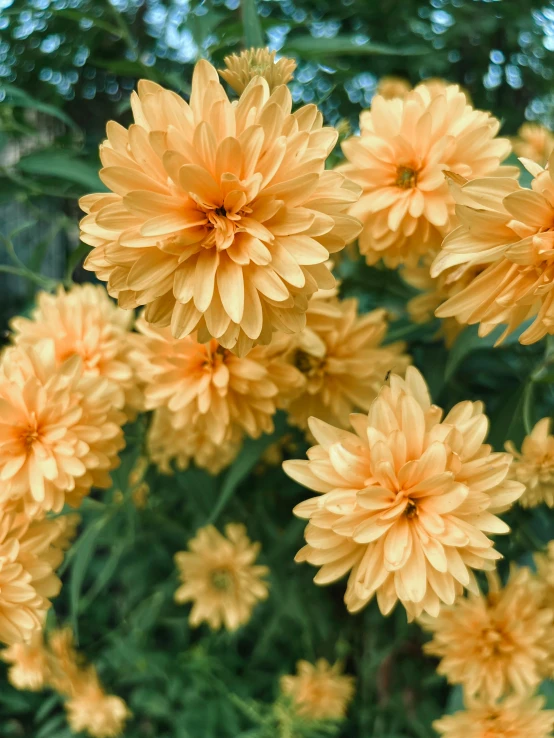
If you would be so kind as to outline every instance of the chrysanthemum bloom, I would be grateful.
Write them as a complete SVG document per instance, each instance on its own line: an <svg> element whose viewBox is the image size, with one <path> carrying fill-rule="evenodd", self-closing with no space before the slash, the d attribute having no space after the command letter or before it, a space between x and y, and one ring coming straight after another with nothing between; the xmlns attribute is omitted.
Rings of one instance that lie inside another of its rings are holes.
<svg viewBox="0 0 554 738"><path fill-rule="evenodd" d="M124 700L116 696L106 694L99 681L94 667L89 667L76 693L65 704L69 726L76 733L85 732L94 738L115 738L123 734L126 721L131 715Z"/></svg>
<svg viewBox="0 0 554 738"><path fill-rule="evenodd" d="M286 406L291 424L307 429L308 419L312 415L340 427L348 427L350 413L356 409L368 410L390 371L403 374L411 358L404 353L405 344L399 342L382 346L388 327L386 311L379 309L362 315L358 314L358 300L318 299L313 298L307 312L307 326L304 331L290 340L290 348L286 354L289 361L304 375L304 385L300 393Z"/></svg>
<svg viewBox="0 0 554 738"><path fill-rule="evenodd" d="M22 514L18 515L1 510L0 515L0 642L8 644L23 642L30 642L37 631L41 631L51 599L59 593L62 584L54 572L63 557L59 549L55 548L52 543L58 534L59 529L53 520L34 521Z"/></svg>
<svg viewBox="0 0 554 738"><path fill-rule="evenodd" d="M49 676L49 663L48 654L44 644L42 631L35 631L28 643L15 643L0 653L0 658L5 662L11 665L8 671L8 680L17 690L40 691L47 685Z"/></svg>
<svg viewBox="0 0 554 738"><path fill-rule="evenodd" d="M76 507L92 487L108 487L111 482L109 471L118 465L118 451L125 445L121 428L127 417L117 408L118 388L107 378L83 374L82 359L74 356L59 366L56 360L54 341L46 339L31 347L20 346L9 348L4 355L0 370L0 503L24 509L29 514L51 510L59 512L65 502Z"/></svg>
<svg viewBox="0 0 554 738"><path fill-rule="evenodd" d="M544 167L554 149L554 135L549 129L542 125L537 123L527 123L522 125L518 131L518 136L512 140L513 148L516 155L533 161Z"/></svg>
<svg viewBox="0 0 554 738"><path fill-rule="evenodd" d="M192 427L187 427L176 429L172 421L172 413L166 407L154 411L147 437L148 453L152 462L157 465L160 472L166 474L172 474L172 462L180 470L186 470L192 461L198 467L206 470L216 476L225 468L232 464L239 452L242 445L242 434L237 428L222 442L216 443L201 422Z"/></svg>
<svg viewBox="0 0 554 738"><path fill-rule="evenodd" d="M381 78L378 82L376 90L376 94L381 96L386 100L390 100L396 98L404 98L412 90L412 86L406 79L394 76L386 76Z"/></svg>
<svg viewBox="0 0 554 738"><path fill-rule="evenodd" d="M295 515L310 520L305 532L307 544L296 557L321 568L314 579L317 584L328 584L350 572L345 601L351 613L363 608L375 594L382 613L389 614L399 599L412 619L424 611L436 617L442 603L451 604L464 587L478 593L472 569L492 570L499 556L486 533L508 533L508 526L495 515L507 509L523 490L523 484L506 480L511 457L505 453L494 453L484 442L489 426L481 402L460 402L442 419L442 409L432 405L424 379L414 367L408 367L405 380L393 374L372 404L368 415L354 414L350 417L354 432L340 430L312 417L309 428L319 444L308 451L308 461L286 461L283 468L291 478L321 494L296 506Z"/></svg>
<svg viewBox="0 0 554 738"><path fill-rule="evenodd" d="M332 666L328 661L322 658L317 661L315 665L303 660L297 662L297 675L282 676L280 684L282 693L292 698L297 713L308 719L317 720L338 720L345 717L348 707L354 696L355 688L355 681L352 676L344 675L342 667L338 662Z"/></svg>
<svg viewBox="0 0 554 738"><path fill-rule="evenodd" d="M445 180L444 171L449 170L470 179L487 175L498 169L501 162L511 152L509 140L495 138L501 123L488 113L473 109L467 102L466 97L456 85L447 85L443 92L436 93L423 83L401 99L386 100L379 95L373 99L371 109L362 113L360 120L361 134L343 142L342 147L348 163L340 168L363 189L363 195L349 212L363 221L363 230L359 238L360 249L368 264L374 264L382 259L387 267L416 263L422 255L439 250L442 239L455 224L454 201Z"/></svg>
<svg viewBox="0 0 554 738"><path fill-rule="evenodd" d="M488 596L479 594L457 599L453 606L442 608L437 618L422 618L422 625L433 634L433 638L425 647L426 652L441 659L437 671L453 684L462 684L466 695L493 701L513 691L519 694L530 693L542 680L543 668L549 654L544 642L552 639L554 611L542 607L542 591L527 568L511 573L509 581L502 590L497 577L491 576Z"/></svg>
<svg viewBox="0 0 554 738"><path fill-rule="evenodd" d="M48 638L48 650L50 666L49 684L64 697L70 697L76 694L83 682L88 682L88 671L84 664L84 658L75 648L73 631L67 627L50 631Z"/></svg>
<svg viewBox="0 0 554 738"><path fill-rule="evenodd" d="M554 507L554 435L550 434L552 419L547 417L540 420L534 427L529 435L525 437L519 453L511 441L506 443L506 450L513 455L511 470L511 475L525 485L525 491L519 501L523 507L535 507L543 503L550 507Z"/></svg>
<svg viewBox="0 0 554 738"><path fill-rule="evenodd" d="M213 631L224 627L231 632L249 621L254 605L268 597L268 586L264 578L269 572L268 567L254 564L260 549L260 543L252 543L247 536L245 526L238 524L227 524L224 536L212 525L200 529L188 545L188 551L176 553L175 560L183 584L175 592L176 603L194 602L188 619L193 628L205 621Z"/></svg>
<svg viewBox="0 0 554 738"><path fill-rule="evenodd" d="M224 58L226 69L218 70L220 75L238 94L241 95L255 77L263 77L268 84L270 93L281 85L286 85L293 77L293 73L297 66L294 59L283 57L276 61L276 51L271 51L267 48L251 48L238 54L233 54Z"/></svg>
<svg viewBox="0 0 554 738"><path fill-rule="evenodd" d="M173 338L169 328L153 327L141 318L136 325L142 335L136 337L133 358L137 373L143 384L146 409L164 408L171 410L173 427L190 435L196 430L217 444L235 437L233 429L237 428L254 438L273 431L273 417L284 393L302 385L301 373L280 357L277 349L280 344L279 336L269 347L257 346L245 357L239 357L219 345L215 339L201 344L195 334L179 339Z"/></svg>
<svg viewBox="0 0 554 738"><path fill-rule="evenodd" d="M445 716L433 724L434 729L444 738L552 738L554 725L554 711L543 709L545 702L544 698L513 695L499 703L475 703L465 711Z"/></svg>
<svg viewBox="0 0 554 738"><path fill-rule="evenodd" d="M273 329L293 333L303 328L308 298L320 287L330 287L334 280L324 265L330 253L338 251L359 234L360 223L346 212L359 195L359 187L337 172L325 170L325 162L337 139L336 130L322 127L322 116L314 105L308 105L291 114L292 100L288 88L282 84L271 93L264 77L255 77L236 103L231 104L214 68L202 59L195 67L190 103L150 81L141 81L131 100L135 122L128 130L113 122L108 124L108 138L100 150L103 167L99 175L111 192L86 196L79 204L88 214L81 222L82 240L94 248L84 265L108 284L108 290L125 309L146 305L145 320L158 326L170 326L173 336L183 337L198 329L201 342L214 337L224 346L244 355L254 343L269 343Z"/></svg>
<svg viewBox="0 0 554 738"><path fill-rule="evenodd" d="M74 286L67 292L61 286L56 295L45 292L39 293L36 307L30 318L16 317L11 322L11 327L14 332L13 339L16 344L32 346L46 337L54 341L56 359L59 364L76 355L82 358L84 374L109 378L118 390L118 396L113 398L121 409L125 403L131 413L140 407L140 396L127 357L129 348L127 340L133 317L133 313L119 309L109 298L104 287L87 284Z"/></svg>
<svg viewBox="0 0 554 738"><path fill-rule="evenodd" d="M479 334L485 336L503 323L508 326L498 342L528 319L535 319L519 337L520 344L531 344L554 332L554 208L554 153L550 160L550 170L544 170L536 163L523 161L535 176L531 190L523 189L512 179L491 177L461 185L455 182L451 187L457 206L457 212L461 225L446 238L431 270L432 277L456 266L459 275L478 266L483 270L469 285L438 308L435 314L439 317L456 317L459 322L466 324L479 324Z"/></svg>

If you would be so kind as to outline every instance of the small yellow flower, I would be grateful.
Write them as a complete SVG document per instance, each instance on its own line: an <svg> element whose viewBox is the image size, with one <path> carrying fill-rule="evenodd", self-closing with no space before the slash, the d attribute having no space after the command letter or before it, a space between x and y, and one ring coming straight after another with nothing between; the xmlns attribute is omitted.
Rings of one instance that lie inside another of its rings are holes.
<svg viewBox="0 0 554 738"><path fill-rule="evenodd" d="M276 52L265 48L251 48L238 54L233 54L224 58L226 70L218 70L221 77L240 95L254 78L258 76L263 77L267 82L271 92L280 85L287 84L292 78L297 65L292 58L283 57L276 61Z"/></svg>
<svg viewBox="0 0 554 738"><path fill-rule="evenodd" d="M411 84L406 80L402 78L393 76L385 76L380 79L377 85L376 94L380 95L386 100L390 100L395 98L399 98L403 99L410 92L412 88Z"/></svg>
<svg viewBox="0 0 554 738"><path fill-rule="evenodd" d="M268 586L263 578L270 572L267 566L254 565L260 549L260 543L251 543L242 524L227 524L224 537L213 525L201 528L189 543L187 552L178 552L174 557L183 583L175 592L175 601L180 604L192 601L193 605L189 618L191 625L195 628L205 620L213 631L224 627L231 632L249 621L254 605L268 597Z"/></svg>
<svg viewBox="0 0 554 738"><path fill-rule="evenodd" d="M511 467L511 475L525 485L525 491L519 501L523 507L535 507L543 502L549 507L554 507L554 436L550 432L552 422L551 418L542 418L534 427L529 435L525 437L520 453L511 441L506 444L506 449L514 456Z"/></svg>
<svg viewBox="0 0 554 738"><path fill-rule="evenodd" d="M518 131L518 136L512 140L514 151L517 156L529 159L543 166L545 165L554 149L554 135L549 129L542 125L537 123L524 123Z"/></svg>
<svg viewBox="0 0 554 738"><path fill-rule="evenodd" d="M345 717L348 707L354 696L355 688L355 681L352 676L344 675L340 664L336 662L333 666L323 658L317 661L315 665L303 660L297 662L297 675L289 675L281 677L281 690L283 694L291 697L298 714L306 718L314 720L338 720Z"/></svg>
<svg viewBox="0 0 554 738"><path fill-rule="evenodd" d="M44 644L42 631L36 631L28 643L15 643L0 653L0 658L5 662L11 665L8 671L8 679L13 686L19 690L40 691L48 684L50 672L48 654Z"/></svg>
<svg viewBox="0 0 554 738"><path fill-rule="evenodd" d="M65 704L68 722L72 730L77 733L85 732L93 738L115 738L122 735L127 720L131 715L125 702L119 697L105 693L99 681L94 667L89 667L83 674L78 688L75 693Z"/></svg>

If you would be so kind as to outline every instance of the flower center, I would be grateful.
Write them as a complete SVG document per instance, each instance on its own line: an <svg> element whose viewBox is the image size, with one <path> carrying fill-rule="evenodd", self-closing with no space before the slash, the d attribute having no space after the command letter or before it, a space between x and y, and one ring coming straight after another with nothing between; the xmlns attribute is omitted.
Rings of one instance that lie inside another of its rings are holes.
<svg viewBox="0 0 554 738"><path fill-rule="evenodd" d="M411 500L408 500L408 502L404 512L405 517L406 517L411 520L412 519L418 515L417 507L415 503Z"/></svg>
<svg viewBox="0 0 554 738"><path fill-rule="evenodd" d="M26 452L30 451L35 443L39 440L40 436L38 429L36 425L29 425L21 430L19 437L20 441L24 447Z"/></svg>
<svg viewBox="0 0 554 738"><path fill-rule="evenodd" d="M233 577L231 572L227 569L216 569L212 571L210 576L212 585L215 589L221 592L230 590L233 585Z"/></svg>
<svg viewBox="0 0 554 738"><path fill-rule="evenodd" d="M417 171L411 168L402 166L397 168L397 178L395 183L397 187L404 189L409 189L413 188L417 185L417 181L418 175Z"/></svg>
<svg viewBox="0 0 554 738"><path fill-rule="evenodd" d="M306 375L311 376L323 370L325 363L325 359L316 357L307 353L301 349L298 349L295 353L293 361L294 366L301 372Z"/></svg>

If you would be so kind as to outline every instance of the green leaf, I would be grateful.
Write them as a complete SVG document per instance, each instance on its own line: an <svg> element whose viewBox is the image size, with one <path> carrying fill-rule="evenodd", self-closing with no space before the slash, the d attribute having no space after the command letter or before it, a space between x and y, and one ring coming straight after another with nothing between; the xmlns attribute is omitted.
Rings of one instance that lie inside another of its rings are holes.
<svg viewBox="0 0 554 738"><path fill-rule="evenodd" d="M84 260L92 248L81 241L78 246L70 253L67 260L66 276L70 280L75 270Z"/></svg>
<svg viewBox="0 0 554 738"><path fill-rule="evenodd" d="M254 47L259 48L265 46L264 36L260 20L257 13L256 0L241 0L241 5L245 44L246 48Z"/></svg>
<svg viewBox="0 0 554 738"><path fill-rule="evenodd" d="M502 404L500 408L491 418L490 427L491 429L487 441L498 451L503 451L505 442L509 440L519 447L526 433L524 418L524 414L526 407L530 401L529 393L532 383L521 385L519 390L511 395Z"/></svg>
<svg viewBox="0 0 554 738"><path fill-rule="evenodd" d="M283 53L297 53L306 57L323 55L323 58L331 56L352 55L360 56L369 55L415 56L429 53L429 48L422 45L415 46L397 47L371 42L358 43L355 35L340 35L333 38L315 38L309 35L288 37L283 49Z"/></svg>
<svg viewBox="0 0 554 738"><path fill-rule="evenodd" d="M490 348L494 348L495 344L505 330L504 326L500 326L486 336L482 337L478 336L478 326L475 325L466 327L460 334L451 348L445 369L445 380L449 381L454 375L464 359L470 354L477 350ZM518 342L519 337L527 327L528 323L525 323L515 331L509 334L500 346L505 347Z"/></svg>
<svg viewBox="0 0 554 738"><path fill-rule="evenodd" d="M3 84L3 89L7 95L4 104L10 104L17 107L29 108L58 119L71 128L76 131L80 130L73 120L61 110L54 105L48 104L34 98L23 90L15 86L8 84Z"/></svg>
<svg viewBox="0 0 554 738"><path fill-rule="evenodd" d="M35 723L41 723L60 702L60 698L58 694L54 694L45 699L44 701L35 713L34 718Z"/></svg>
<svg viewBox="0 0 554 738"><path fill-rule="evenodd" d="M47 149L22 158L18 163L18 168L27 174L59 178L82 186L88 190L96 192L106 190L98 176L97 167L63 150Z"/></svg>

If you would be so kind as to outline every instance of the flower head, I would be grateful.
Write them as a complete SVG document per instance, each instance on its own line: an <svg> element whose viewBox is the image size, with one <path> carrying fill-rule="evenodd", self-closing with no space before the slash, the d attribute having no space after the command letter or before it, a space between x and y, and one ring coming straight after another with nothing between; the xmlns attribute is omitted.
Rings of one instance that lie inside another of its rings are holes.
<svg viewBox="0 0 554 738"><path fill-rule="evenodd" d="M404 78L392 76L386 76L381 78L378 82L376 90L376 94L380 96L386 100L390 100L396 98L405 98L408 93L412 90L411 84Z"/></svg>
<svg viewBox="0 0 554 738"><path fill-rule="evenodd" d="M297 663L297 674L281 677L281 690L283 694L292 697L297 713L306 718L314 720L338 720L345 717L348 707L354 696L355 688L355 681L353 677L343 674L342 668L339 663L332 665L324 659L320 659L314 664L302 660Z"/></svg>
<svg viewBox="0 0 554 738"><path fill-rule="evenodd" d="M479 335L486 335L502 324L507 326L498 343L528 319L534 319L519 338L521 344L531 344L554 332L554 152L547 171L529 161L525 164L535 176L531 190L523 189L512 178L490 177L471 182L455 181L451 185L460 225L447 236L431 270L432 277L455 267L454 273L460 277L469 270L479 268L478 276L436 310L437 317L454 317L462 324L479 324Z"/></svg>
<svg viewBox="0 0 554 738"><path fill-rule="evenodd" d="M317 584L331 583L350 572L345 598L349 611L361 610L376 593L381 612L388 614L399 599L413 619L424 611L436 617L442 603L451 604L464 587L478 592L472 569L493 569L499 557L487 533L508 533L508 527L495 515L509 507L524 489L520 483L506 480L511 457L505 453L495 453L484 442L489 426L481 402L460 402L442 419L442 410L431 403L426 384L416 368L408 367L405 380L393 374L371 405L368 415L351 415L352 432L340 430L312 417L309 428L319 444L308 451L308 461L286 461L283 468L293 479L321 494L296 506L294 514L309 520L305 533L307 544L297 555L297 561L307 561L321 568L314 579Z"/></svg>
<svg viewBox="0 0 554 738"><path fill-rule="evenodd" d="M554 135L549 129L542 125L537 123L525 123L520 128L517 136L512 140L514 152L517 156L525 158L544 166L548 160L554 148Z"/></svg>
<svg viewBox="0 0 554 738"><path fill-rule="evenodd" d="M215 338L225 347L244 355L254 343L269 343L273 329L295 334L304 326L308 298L320 287L330 287L334 281L324 264L331 252L339 251L359 234L360 223L345 211L359 197L359 188L339 173L325 169L325 162L336 141L336 130L322 127L322 117L314 104L291 113L292 99L287 86L278 86L271 94L266 79L256 76L235 104L230 102L213 66L201 59L194 71L190 104L151 81L142 81L131 99L135 122L128 131L115 123L108 123L108 139L101 147L101 178L111 192L85 196L80 202L87 215L81 222L82 239L94 248L84 265L108 284L108 290L125 309L146 305L145 320L158 326L170 326L174 337L184 337L198 329L200 342Z"/></svg>
<svg viewBox="0 0 554 738"><path fill-rule="evenodd" d="M109 473L118 463L118 451L125 445L121 428L127 417L117 408L118 388L107 378L84 374L81 358L74 356L59 366L56 360L54 340L46 339L31 347L19 346L7 349L0 368L0 502L23 510L34 516L38 511L61 510L65 502L76 507L92 487L108 487L111 481Z"/></svg>
<svg viewBox="0 0 554 738"><path fill-rule="evenodd" d="M441 659L437 671L446 677L450 683L463 685L466 695L493 701L513 691L522 694L529 693L542 681L543 673L549 654L545 644L552 641L554 611L542 607L542 591L527 568L513 573L505 587L501 589L497 578L490 577L491 585L487 596L479 594L457 599L453 606L442 608L437 618L423 618L422 624L433 633L433 638L425 647L426 652Z"/></svg>
<svg viewBox="0 0 554 738"><path fill-rule="evenodd" d="M65 704L68 722L72 730L77 733L85 732L93 738L115 738L123 734L126 721L131 715L125 702L119 697L105 693L99 681L94 667L88 667L77 691Z"/></svg>
<svg viewBox="0 0 554 738"><path fill-rule="evenodd" d="M496 138L500 122L488 113L472 109L464 95L456 85L448 85L437 91L422 83L404 97L388 100L378 95L373 99L370 111L363 112L360 120L361 134L343 142L342 148L349 163L340 168L364 190L362 196L349 212L362 220L363 230L359 239L360 250L370 265L382 259L387 267L395 267L402 263L415 264L423 254L437 252L443 238L455 224L454 202L446 183L444 172L448 170L472 179L493 173L510 151L509 140Z"/></svg>
<svg viewBox="0 0 554 738"><path fill-rule="evenodd" d="M48 684L49 674L49 663L48 654L44 644L42 631L38 630L33 633L29 642L25 643L14 643L0 653L0 658L5 662L11 665L8 671L8 680L17 690L40 691Z"/></svg>
<svg viewBox="0 0 554 738"><path fill-rule="evenodd" d="M49 684L60 694L68 698L74 696L79 689L83 680L88 682L88 673L84 665L84 657L78 653L75 647L73 631L69 628L65 627L50 632L48 639L48 651L50 666Z"/></svg>
<svg viewBox="0 0 554 738"><path fill-rule="evenodd" d="M543 697L523 697L514 695L499 703L475 703L465 711L446 716L435 722L433 727L444 738L552 738L552 731L554 727L554 711L543 709L545 701Z"/></svg>
<svg viewBox="0 0 554 738"><path fill-rule="evenodd" d="M267 48L251 48L240 53L227 56L224 60L226 68L225 70L218 70L221 77L240 95L254 78L259 76L264 78L268 84L270 93L281 85L286 85L292 78L297 65L292 58L283 57L276 61L276 51L271 51Z"/></svg>
<svg viewBox="0 0 554 738"><path fill-rule="evenodd" d="M231 632L249 621L254 605L268 597L268 584L263 580L270 570L266 567L254 564L260 549L260 543L251 543L242 524L227 524L224 537L213 525L201 528L189 543L188 551L178 552L174 557L183 583L175 592L175 601L180 604L192 601L193 605L189 619L192 626L196 627L205 621L213 631L224 627Z"/></svg>
<svg viewBox="0 0 554 738"><path fill-rule="evenodd" d="M525 491L519 501L522 506L532 508L544 502L549 507L554 507L554 435L550 434L552 419L547 417L540 420L534 427L529 435L525 437L519 453L511 441L506 444L506 450L513 455L511 470L512 476L525 485Z"/></svg>

